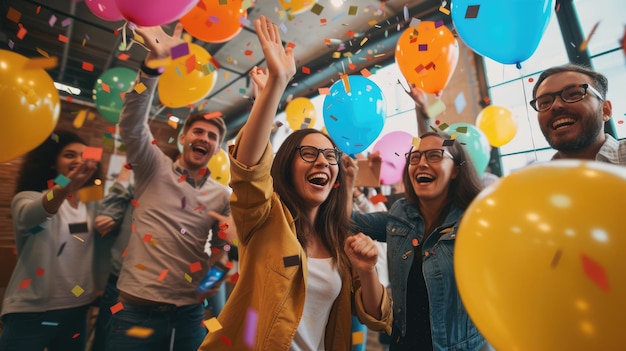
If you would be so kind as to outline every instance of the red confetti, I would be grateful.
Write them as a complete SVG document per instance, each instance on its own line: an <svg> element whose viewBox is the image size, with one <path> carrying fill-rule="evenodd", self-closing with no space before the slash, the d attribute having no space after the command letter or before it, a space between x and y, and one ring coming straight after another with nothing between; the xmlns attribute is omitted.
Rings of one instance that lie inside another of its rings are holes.
<svg viewBox="0 0 626 351"><path fill-rule="evenodd" d="M223 335L221 337L222 344L223 343L229 348L233 347L232 346L232 344L230 340L227 336Z"/></svg>
<svg viewBox="0 0 626 351"><path fill-rule="evenodd" d="M42 276L44 275L44 269L42 268L38 268L36 271L36 275L41 277Z"/></svg>
<svg viewBox="0 0 626 351"><path fill-rule="evenodd" d="M75 339L79 337L80 335L80 333L75 333L72 338Z"/></svg>
<svg viewBox="0 0 626 351"><path fill-rule="evenodd" d="M125 163L123 167L128 170L132 170L132 166L130 164L126 163Z"/></svg>
<svg viewBox="0 0 626 351"><path fill-rule="evenodd" d="M118 302L118 303L110 307L110 310L112 314L115 314L122 310L123 310L124 306L123 306L122 302Z"/></svg>
<svg viewBox="0 0 626 351"><path fill-rule="evenodd" d="M187 174L182 174L178 180L179 184L180 183L184 182L187 178Z"/></svg>
<svg viewBox="0 0 626 351"><path fill-rule="evenodd" d="M196 211L204 209L206 207L203 205L199 205L193 209L195 210L193 211Z"/></svg>
<svg viewBox="0 0 626 351"><path fill-rule="evenodd" d="M219 225L219 229L223 231L228 229L229 228L229 224L225 222L224 222Z"/></svg>
<svg viewBox="0 0 626 351"><path fill-rule="evenodd" d="M158 281L162 281L164 280L168 273L168 269L164 269L160 274L157 279Z"/></svg>
<svg viewBox="0 0 626 351"><path fill-rule="evenodd" d="M150 234L145 234L143 237L143 241L145 242L149 242L151 241L153 236Z"/></svg>
<svg viewBox="0 0 626 351"><path fill-rule="evenodd" d="M200 263L201 262L196 261L196 262L190 264L189 267L191 273L194 273L199 271L203 268L202 267Z"/></svg>
<svg viewBox="0 0 626 351"><path fill-rule="evenodd" d="M153 145L157 145L158 141L155 139L151 141L152 146Z"/></svg>
<svg viewBox="0 0 626 351"><path fill-rule="evenodd" d="M136 208L138 207L138 201L136 199L132 199L131 201L131 205Z"/></svg>
<svg viewBox="0 0 626 351"><path fill-rule="evenodd" d="M67 43L69 42L69 38L68 37L61 34L59 34L58 37L58 39L60 42Z"/></svg>
<svg viewBox="0 0 626 351"><path fill-rule="evenodd" d="M23 289L27 288L30 284L31 283L31 279L25 279L20 283L19 288L19 289Z"/></svg>
<svg viewBox="0 0 626 351"><path fill-rule="evenodd" d="M93 72L94 68L94 65L91 63L90 63L83 61L82 64L82 69L91 72Z"/></svg>
<svg viewBox="0 0 626 351"><path fill-rule="evenodd" d="M591 258L584 254L581 254L581 258L584 272L595 284L603 290L608 293L610 289L608 278L605 269L601 265Z"/></svg>
<svg viewBox="0 0 626 351"><path fill-rule="evenodd" d="M126 255L128 251L128 247L126 247L123 251L121 255L121 258L124 258Z"/></svg>

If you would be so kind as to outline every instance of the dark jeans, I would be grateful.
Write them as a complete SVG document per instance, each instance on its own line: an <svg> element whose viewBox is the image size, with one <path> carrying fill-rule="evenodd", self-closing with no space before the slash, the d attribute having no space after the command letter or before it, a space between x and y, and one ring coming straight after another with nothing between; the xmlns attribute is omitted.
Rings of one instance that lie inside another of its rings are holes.
<svg viewBox="0 0 626 351"><path fill-rule="evenodd" d="M206 336L207 331L203 324L204 310L201 304L177 306L167 304L141 305L123 302L124 308L112 316L109 320L106 350L113 351L156 351L160 350L167 351L173 349L177 351L196 351ZM149 335L137 336L126 334L131 329L149 333Z"/></svg>
<svg viewBox="0 0 626 351"><path fill-rule="evenodd" d="M47 347L48 351L82 351L86 349L87 336L87 317L90 304L79 307L42 312L22 313L10 313L2 317L4 327L0 340L0 351L34 351L43 350Z"/></svg>
<svg viewBox="0 0 626 351"><path fill-rule="evenodd" d="M111 274L108 280L103 294L100 298L98 313L94 328L94 338L92 344L92 351L102 351L106 350L107 330L107 326L112 314L110 308L118 302L119 291L116 287L118 276Z"/></svg>

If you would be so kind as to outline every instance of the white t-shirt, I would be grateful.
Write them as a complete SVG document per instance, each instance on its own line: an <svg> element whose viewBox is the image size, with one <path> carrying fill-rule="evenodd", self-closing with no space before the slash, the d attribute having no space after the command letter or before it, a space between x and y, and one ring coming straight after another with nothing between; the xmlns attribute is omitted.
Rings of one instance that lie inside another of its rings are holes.
<svg viewBox="0 0 626 351"><path fill-rule="evenodd" d="M307 259L308 265L308 276L306 288L306 297L304 307L303 315L291 345L290 351L311 351L315 350L320 351L324 350L324 342L325 330L332 306L340 292L342 284L341 278L336 266L333 266L332 258L309 258Z"/></svg>

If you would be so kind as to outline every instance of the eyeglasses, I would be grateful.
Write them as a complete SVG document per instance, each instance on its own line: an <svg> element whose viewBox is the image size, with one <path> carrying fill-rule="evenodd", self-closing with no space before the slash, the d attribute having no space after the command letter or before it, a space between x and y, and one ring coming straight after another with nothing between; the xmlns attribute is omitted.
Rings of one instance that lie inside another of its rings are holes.
<svg viewBox="0 0 626 351"><path fill-rule="evenodd" d="M592 92L599 100L604 101L601 94L594 88L588 84L581 84L569 86L562 90L555 92L542 95L531 101L530 104L537 112L542 112L551 108L557 96L560 96L561 100L566 103L574 103L580 101L585 98L588 90Z"/></svg>
<svg viewBox="0 0 626 351"><path fill-rule="evenodd" d="M297 146L296 149L298 150L301 157L305 162L311 163L316 161L320 152L323 156L330 165L337 165L339 160L341 156L341 152L334 148L321 149L311 146Z"/></svg>
<svg viewBox="0 0 626 351"><path fill-rule="evenodd" d="M425 156L426 162L431 163L438 163L443 160L444 154L450 158L454 160L454 156L447 151L448 150L442 149L428 149L430 150L418 151L412 151L405 154L405 155L408 160L410 165L418 165L423 155Z"/></svg>

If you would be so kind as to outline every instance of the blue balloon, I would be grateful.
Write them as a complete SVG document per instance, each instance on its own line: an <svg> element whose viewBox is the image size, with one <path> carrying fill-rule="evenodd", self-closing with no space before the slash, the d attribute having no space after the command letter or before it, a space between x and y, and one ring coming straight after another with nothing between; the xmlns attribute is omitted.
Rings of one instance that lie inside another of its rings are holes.
<svg viewBox="0 0 626 351"><path fill-rule="evenodd" d="M357 154L365 150L380 134L383 128L386 116L386 107L381 89L372 81L362 76L354 75L347 78L349 87L345 86L343 79L336 82L330 87L330 94L325 97L323 107L323 115L326 128L330 136L338 146L341 151L350 155Z"/></svg>
<svg viewBox="0 0 626 351"><path fill-rule="evenodd" d="M490 146L487 137L482 131L472 124L459 122L450 125L443 131L454 138L463 145L471 160L473 165L475 168L479 177L482 176L488 165L490 158Z"/></svg>
<svg viewBox="0 0 626 351"><path fill-rule="evenodd" d="M454 25L458 34L470 48L479 54L504 64L519 64L529 58L535 51L544 33L549 21L552 9L552 0L452 0L451 5L451 14Z"/></svg>

